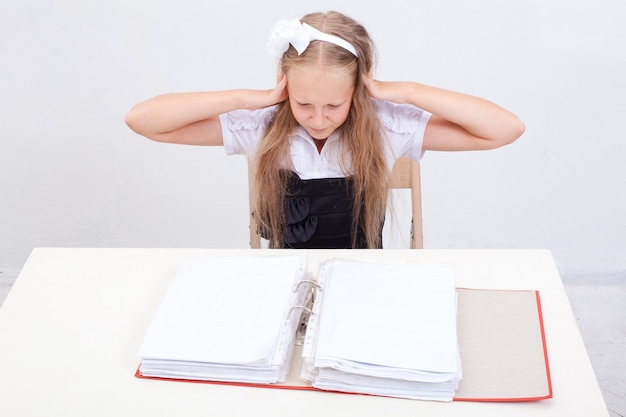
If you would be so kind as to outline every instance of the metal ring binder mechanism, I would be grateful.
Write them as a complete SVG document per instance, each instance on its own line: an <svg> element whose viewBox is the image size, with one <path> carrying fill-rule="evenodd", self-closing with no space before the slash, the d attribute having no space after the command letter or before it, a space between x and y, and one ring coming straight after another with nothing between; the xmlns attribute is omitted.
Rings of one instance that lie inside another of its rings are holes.
<svg viewBox="0 0 626 417"><path fill-rule="evenodd" d="M294 309L295 310L300 309L305 311L306 313L310 314L314 314L312 310L306 306L299 305L291 307L289 315L290 313L290 316Z"/></svg>
<svg viewBox="0 0 626 417"><path fill-rule="evenodd" d="M296 286L293 292L297 292L303 283L307 283L311 285L316 287L319 291L322 291L322 289L321 285L314 280L305 279L300 281L296 284Z"/></svg>
<svg viewBox="0 0 626 417"><path fill-rule="evenodd" d="M314 314L312 308L315 298L316 291L322 291L322 287L317 281L309 279L304 279L297 282L294 288L294 292L299 292L303 284L307 284L306 294L302 305L295 305L290 308L288 316L290 317L294 310L301 310L303 312L300 318L300 322L297 329L296 336L296 345L300 346L304 344L305 334L310 316Z"/></svg>

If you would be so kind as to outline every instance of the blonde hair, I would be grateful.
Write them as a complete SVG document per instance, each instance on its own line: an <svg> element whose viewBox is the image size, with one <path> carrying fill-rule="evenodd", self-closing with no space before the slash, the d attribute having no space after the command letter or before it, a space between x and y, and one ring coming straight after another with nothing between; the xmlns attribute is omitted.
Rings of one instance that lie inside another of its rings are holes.
<svg viewBox="0 0 626 417"><path fill-rule="evenodd" d="M300 20L325 33L337 36L349 42L356 49L358 58L344 48L327 42L313 41L300 56L291 45L281 59L281 69L286 75L294 67L319 65L344 70L352 75L354 80L354 91L348 117L344 123L337 131L341 139L341 161L350 161L350 167L342 166L346 175L351 177L354 197L352 232L352 247L359 245L357 236L360 230L369 248L377 248L382 246L380 233L385 214L387 198L388 169L384 155L384 145L379 121L362 77L372 72L374 61L374 45L365 28L354 20L338 12L308 14ZM271 248L283 247L286 225L284 204L290 176L285 170L291 168L288 136L298 126L287 100L279 105L273 121L268 127L260 144L254 162L255 176L252 190L255 216Z"/></svg>

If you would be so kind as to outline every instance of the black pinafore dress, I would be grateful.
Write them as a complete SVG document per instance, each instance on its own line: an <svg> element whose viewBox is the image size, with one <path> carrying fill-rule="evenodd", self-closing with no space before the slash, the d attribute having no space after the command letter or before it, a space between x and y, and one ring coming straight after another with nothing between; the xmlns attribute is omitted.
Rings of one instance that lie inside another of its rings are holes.
<svg viewBox="0 0 626 417"><path fill-rule="evenodd" d="M331 178L302 180L295 172L290 172L290 178L285 201L286 223L287 221L284 248L305 249L348 249L353 248L352 228L353 198L353 186L350 178ZM358 227L356 239L356 249L368 248L362 228Z"/></svg>

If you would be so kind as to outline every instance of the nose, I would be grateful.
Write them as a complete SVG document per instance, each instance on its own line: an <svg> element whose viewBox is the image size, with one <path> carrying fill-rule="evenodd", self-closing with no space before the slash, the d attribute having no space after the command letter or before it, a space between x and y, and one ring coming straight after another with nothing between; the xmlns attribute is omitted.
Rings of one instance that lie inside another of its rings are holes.
<svg viewBox="0 0 626 417"><path fill-rule="evenodd" d="M325 117L322 110L321 109L319 110L314 110L311 114L310 120L312 124L313 125L317 127L321 127L323 124Z"/></svg>

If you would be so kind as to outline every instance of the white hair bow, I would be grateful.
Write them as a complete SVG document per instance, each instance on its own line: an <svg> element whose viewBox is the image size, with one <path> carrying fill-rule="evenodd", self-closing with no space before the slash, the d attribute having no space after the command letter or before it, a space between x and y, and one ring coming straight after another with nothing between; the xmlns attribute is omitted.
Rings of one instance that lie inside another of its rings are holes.
<svg viewBox="0 0 626 417"><path fill-rule="evenodd" d="M339 46L351 52L354 56L358 56L355 47L345 40L333 35L327 34L320 31L305 23L301 23L298 17L290 20L282 19L277 22L272 29L270 35L267 40L266 45L269 52L274 57L281 58L288 48L290 44L296 49L299 55L303 53L307 48L311 41L318 40L328 42Z"/></svg>

